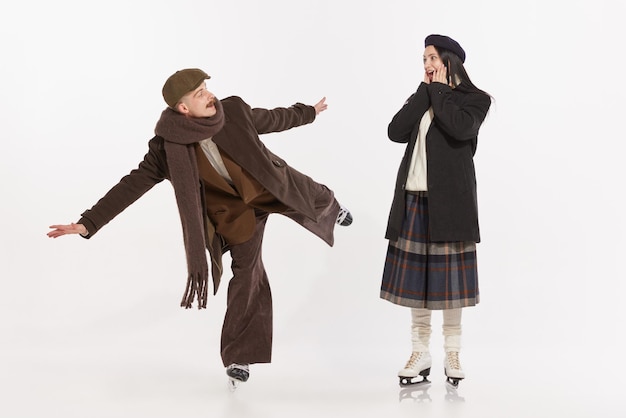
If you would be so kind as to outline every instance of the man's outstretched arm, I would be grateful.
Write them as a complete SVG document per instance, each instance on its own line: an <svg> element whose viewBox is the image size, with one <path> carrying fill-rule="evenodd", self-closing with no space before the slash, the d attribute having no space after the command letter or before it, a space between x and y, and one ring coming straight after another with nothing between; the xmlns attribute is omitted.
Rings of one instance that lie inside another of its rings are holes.
<svg viewBox="0 0 626 418"><path fill-rule="evenodd" d="M49 227L54 229L46 234L52 238L57 238L64 235L73 234L79 234L83 237L88 239L92 236L101 228L155 185L168 176L166 169L165 154L162 146L163 140L155 136L149 143L149 150L137 169L133 170L127 175L90 209L84 212L78 222L67 225L53 225Z"/></svg>

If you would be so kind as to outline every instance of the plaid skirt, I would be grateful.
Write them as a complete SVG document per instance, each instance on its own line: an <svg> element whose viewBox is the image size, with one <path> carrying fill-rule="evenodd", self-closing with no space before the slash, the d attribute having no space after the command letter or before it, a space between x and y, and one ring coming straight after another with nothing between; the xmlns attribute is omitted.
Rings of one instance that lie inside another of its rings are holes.
<svg viewBox="0 0 626 418"><path fill-rule="evenodd" d="M397 241L390 241L385 262L380 297L393 303L408 307L435 310L459 308L476 305L479 301L476 249L476 242L429 242L427 192L417 192L417 194L407 193L405 217L400 235Z"/></svg>

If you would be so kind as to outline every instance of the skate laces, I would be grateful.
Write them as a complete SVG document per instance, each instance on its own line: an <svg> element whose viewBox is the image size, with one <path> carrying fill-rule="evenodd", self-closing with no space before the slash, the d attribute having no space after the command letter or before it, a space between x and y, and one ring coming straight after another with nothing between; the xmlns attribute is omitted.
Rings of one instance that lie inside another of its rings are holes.
<svg viewBox="0 0 626 418"><path fill-rule="evenodd" d="M419 361L422 356L422 352L413 352L405 367L406 369L413 368L418 361Z"/></svg>
<svg viewBox="0 0 626 418"><path fill-rule="evenodd" d="M249 372L249 365L247 364L241 364L233 363L227 367L228 370L237 369L243 370L247 372Z"/></svg>
<svg viewBox="0 0 626 418"><path fill-rule="evenodd" d="M346 208L342 205L340 205L340 209L337 216L336 223L337 224L343 226L347 226L351 224L353 220L352 216L348 209Z"/></svg>
<svg viewBox="0 0 626 418"><path fill-rule="evenodd" d="M455 369L459 370L461 369L460 362L458 354L458 352L452 351L447 353L447 362L451 369Z"/></svg>

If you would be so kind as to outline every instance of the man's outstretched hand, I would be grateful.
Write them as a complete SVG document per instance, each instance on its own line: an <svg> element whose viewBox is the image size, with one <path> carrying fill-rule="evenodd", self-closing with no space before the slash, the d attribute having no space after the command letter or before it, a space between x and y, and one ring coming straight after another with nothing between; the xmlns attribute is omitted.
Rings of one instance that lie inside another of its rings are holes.
<svg viewBox="0 0 626 418"><path fill-rule="evenodd" d="M317 115L323 111L325 111L327 108L327 104L325 103L326 99L326 97L323 97L319 102L314 105L315 110Z"/></svg>
<svg viewBox="0 0 626 418"><path fill-rule="evenodd" d="M48 228L52 228L53 230L47 233L47 236L51 238L57 238L64 235L72 234L76 234L87 235L88 232L85 226L81 224L72 223L68 225L52 225Z"/></svg>

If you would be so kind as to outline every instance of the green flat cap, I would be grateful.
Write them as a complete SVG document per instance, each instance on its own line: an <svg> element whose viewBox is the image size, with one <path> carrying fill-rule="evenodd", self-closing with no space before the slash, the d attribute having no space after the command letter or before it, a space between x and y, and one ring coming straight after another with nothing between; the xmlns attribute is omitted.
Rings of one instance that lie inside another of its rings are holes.
<svg viewBox="0 0 626 418"><path fill-rule="evenodd" d="M193 68L191 69L187 69L179 70L168 78L163 87L162 94L165 101L172 109L184 95L195 89L205 80L210 78L210 76L200 69Z"/></svg>

